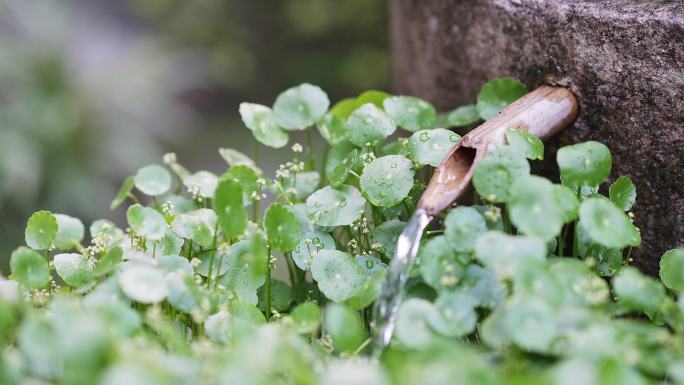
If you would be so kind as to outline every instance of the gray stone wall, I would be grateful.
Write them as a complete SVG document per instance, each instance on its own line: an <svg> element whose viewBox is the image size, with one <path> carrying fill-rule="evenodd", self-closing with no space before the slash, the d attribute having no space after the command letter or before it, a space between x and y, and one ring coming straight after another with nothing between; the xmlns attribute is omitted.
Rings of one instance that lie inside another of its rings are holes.
<svg viewBox="0 0 684 385"><path fill-rule="evenodd" d="M684 1L548 0L390 0L390 21L394 92L421 96L443 109L473 102L481 86L492 77L509 76L519 79L531 88L543 83L568 85L580 101L580 114L574 126L549 142L546 162L541 171L555 167L555 151L559 146L580 141L597 140L607 144L613 153L613 177L629 175L637 185L638 198L634 211L637 225L642 229L643 245L634 252L634 264L649 274L657 274L659 258L667 250L684 244Z"/></svg>

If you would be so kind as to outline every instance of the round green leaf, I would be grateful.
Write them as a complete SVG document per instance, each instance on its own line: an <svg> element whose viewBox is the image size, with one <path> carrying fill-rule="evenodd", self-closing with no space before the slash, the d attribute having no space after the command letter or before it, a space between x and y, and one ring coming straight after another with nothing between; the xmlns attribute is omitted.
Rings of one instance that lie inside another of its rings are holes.
<svg viewBox="0 0 684 385"><path fill-rule="evenodd" d="M43 288L50 281L50 273L47 261L39 254L35 251L26 247L22 246L12 252L10 259L10 267L13 278L29 289Z"/></svg>
<svg viewBox="0 0 684 385"><path fill-rule="evenodd" d="M387 265L382 262L380 258L373 256L364 255L360 255L355 257L356 260L359 265L368 275L372 275L379 271L384 271L387 269Z"/></svg>
<svg viewBox="0 0 684 385"><path fill-rule="evenodd" d="M570 222L577 218L580 204L575 193L571 189L566 186L560 185L554 185L553 187L557 202L561 211L564 223Z"/></svg>
<svg viewBox="0 0 684 385"><path fill-rule="evenodd" d="M431 303L425 300L416 298L411 298L402 303L396 315L396 323L394 336L401 344L411 348L419 349L427 346L436 341L436 334L430 325L440 326L444 322L442 317L436 307Z"/></svg>
<svg viewBox="0 0 684 385"><path fill-rule="evenodd" d="M533 160L538 159L543 159L544 153L544 146L542 141L537 137L523 130L512 128L508 128L505 135L507 141L510 146L524 154L526 158Z"/></svg>
<svg viewBox="0 0 684 385"><path fill-rule="evenodd" d="M126 296L132 300L142 303L149 304L158 303L162 301L167 297L168 291L166 281L163 273L157 268L147 265L130 265L119 274L118 282L121 289Z"/></svg>
<svg viewBox="0 0 684 385"><path fill-rule="evenodd" d="M138 170L134 178L135 187L146 195L152 196L156 196L164 194L170 189L172 181L171 175L164 167L157 165L148 165Z"/></svg>
<svg viewBox="0 0 684 385"><path fill-rule="evenodd" d="M163 238L167 229L167 224L162 214L152 208L144 207L138 204L136 204L129 207L127 211L127 220L132 230L137 234L151 240L157 241Z"/></svg>
<svg viewBox="0 0 684 385"><path fill-rule="evenodd" d="M669 250L661 257L660 264L660 278L665 286L672 290L680 292L684 292L684 248L679 248L677 249Z"/></svg>
<svg viewBox="0 0 684 385"><path fill-rule="evenodd" d="M337 188L327 186L315 192L307 198L306 203L308 216L314 223L320 226L342 226L351 224L359 218L364 210L365 201L359 192L355 187L348 185L343 185Z"/></svg>
<svg viewBox="0 0 684 385"><path fill-rule="evenodd" d="M591 141L563 147L558 150L556 159L560 170L561 178L563 184L575 186L587 185L592 186L597 186L609 177L612 165L612 158L609 149L603 143L592 141Z"/></svg>
<svg viewBox="0 0 684 385"><path fill-rule="evenodd" d="M220 277L218 282L225 287L227 291L235 294L238 299L254 304L258 304L257 290L265 281L265 264L269 255L255 252L254 245L262 245L266 240L261 239L253 241L249 240L244 240L234 244L230 248L227 257L230 267L227 272Z"/></svg>
<svg viewBox="0 0 684 385"><path fill-rule="evenodd" d="M122 262L123 258L123 251L121 247L115 246L108 251L103 257L99 259L93 270L93 274L98 277L108 273L115 270L120 262Z"/></svg>
<svg viewBox="0 0 684 385"><path fill-rule="evenodd" d="M458 252L469 252L473 249L478 236L487 230L486 220L475 208L469 207L461 206L453 209L448 213L444 221L445 229L444 234L448 242L452 249Z"/></svg>
<svg viewBox="0 0 684 385"><path fill-rule="evenodd" d="M504 329L507 333L518 346L526 350L538 352L544 352L548 350L551 344L557 335L557 330L556 321L553 311L547 303L539 299L532 299L520 298L509 303L505 311L502 321Z"/></svg>
<svg viewBox="0 0 684 385"><path fill-rule="evenodd" d="M613 290L618 297L618 301L628 309L639 311L651 311L655 309L667 299L664 288L660 282L645 276L635 268L631 267L625 267L620 274L613 278L612 283Z"/></svg>
<svg viewBox="0 0 684 385"><path fill-rule="evenodd" d="M320 179L318 172L314 171L297 172L294 178L289 178L285 180L284 187L286 191L294 191L293 194L297 200L302 200L306 198L317 189Z"/></svg>
<svg viewBox="0 0 684 385"><path fill-rule="evenodd" d="M230 267L230 260L227 254L222 252L220 248L216 250L207 250L198 254L197 257L201 262L194 268L194 272L204 277L208 277L209 275L210 265L211 267L211 272L212 280L226 273Z"/></svg>
<svg viewBox="0 0 684 385"><path fill-rule="evenodd" d="M464 105L466 106L461 106L449 112L447 116L447 123L449 127L461 127L468 126L480 120L480 116L478 111L475 105Z"/></svg>
<svg viewBox="0 0 684 385"><path fill-rule="evenodd" d="M406 130L413 132L426 129L433 127L436 117L436 111L432 105L425 101L419 98L411 96L394 96L384 100L383 105L386 112L399 126Z"/></svg>
<svg viewBox="0 0 684 385"><path fill-rule="evenodd" d="M100 235L105 234L113 238L123 236L123 231L116 226L113 222L105 219L99 219L92 222L89 228L90 237L94 238Z"/></svg>
<svg viewBox="0 0 684 385"><path fill-rule="evenodd" d="M158 263L161 268L167 272L179 272L187 276L192 276L194 270L188 259L182 256L178 255L164 255L157 258ZM218 270L218 262L215 267L215 271Z"/></svg>
<svg viewBox="0 0 684 385"><path fill-rule="evenodd" d="M373 205L383 207L388 207L398 203L408 196L414 183L414 167L412 162L404 156L398 155L390 155L378 158L365 167L360 178L360 186L365 195Z"/></svg>
<svg viewBox="0 0 684 385"><path fill-rule="evenodd" d="M304 83L298 86L293 87L279 94L273 106L273 112L276 123L286 130L302 130L312 125L322 117L326 112L330 104L327 94L321 88L307 83Z"/></svg>
<svg viewBox="0 0 684 385"><path fill-rule="evenodd" d="M354 149L333 169L328 178L331 186L335 189L344 183L348 177L357 160L358 150Z"/></svg>
<svg viewBox="0 0 684 385"><path fill-rule="evenodd" d="M426 283L438 291L449 290L453 290L465 274L465 265L468 261L469 257L463 254L459 254L451 248L444 235L432 238L419 248L419 258L420 262L419 267L422 276Z"/></svg>
<svg viewBox="0 0 684 385"><path fill-rule="evenodd" d="M54 243L57 248L61 250L68 250L73 248L81 242L85 233L85 229L83 224L80 219L62 214L54 214L58 227L58 229Z"/></svg>
<svg viewBox="0 0 684 385"><path fill-rule="evenodd" d="M384 107L384 101L388 98L392 96L384 91L374 90L368 90L360 94L355 100L356 107L360 106L367 103L372 103L377 107L381 109Z"/></svg>
<svg viewBox="0 0 684 385"><path fill-rule="evenodd" d="M271 305L271 309L279 312L286 311L290 306L293 300L292 288L284 282L279 280L273 279L271 282L270 293ZM259 308L263 311L265 311L265 293L264 286L263 286L257 290Z"/></svg>
<svg viewBox="0 0 684 385"><path fill-rule="evenodd" d="M298 333L303 334L311 333L317 330L321 321L321 312L319 306L313 302L304 302L293 309L290 315L293 325L294 330Z"/></svg>
<svg viewBox="0 0 684 385"><path fill-rule="evenodd" d="M186 188L190 191L197 188L199 192L199 195L205 198L213 198L218 181L218 177L214 174L210 172L206 171L199 171L183 178L183 183Z"/></svg>
<svg viewBox="0 0 684 385"><path fill-rule="evenodd" d="M115 197L112 201L110 205L110 209L113 210L122 204L126 199L128 195L131 191L135 184L135 179L133 176L129 176L124 180L119 189Z"/></svg>
<svg viewBox="0 0 684 385"><path fill-rule="evenodd" d="M181 312L188 314L194 310L199 308L200 299L199 292L197 285L192 278L181 271L176 270L166 274L166 280L168 291L167 301L173 308Z"/></svg>
<svg viewBox="0 0 684 385"><path fill-rule="evenodd" d="M219 224L224 234L227 238L234 238L242 234L247 226L248 216L247 210L243 203L243 190L239 183L234 181L232 177L221 176L215 192L213 203L213 208L218 218Z"/></svg>
<svg viewBox="0 0 684 385"><path fill-rule="evenodd" d="M559 233L564 222L564 213L558 200L552 183L541 177L528 175L518 178L511 188L510 197L507 208L511 221L523 234L536 236L546 241L552 239Z"/></svg>
<svg viewBox="0 0 684 385"><path fill-rule="evenodd" d="M292 257L296 265L303 270L308 270L319 251L323 249L335 249L336 245L334 240L328 233L320 231L304 232L298 244L292 252Z"/></svg>
<svg viewBox="0 0 684 385"><path fill-rule="evenodd" d="M451 149L455 145L460 141L461 137L449 130L439 128L434 129L417 131L410 137L408 146L410 158L415 162L422 165L429 165L436 167L440 164L446 155Z"/></svg>
<svg viewBox="0 0 684 385"><path fill-rule="evenodd" d="M477 97L477 102L476 107L482 119L486 120L490 119L498 114L500 110L512 103L527 93L526 87L518 81L508 77L493 79L483 86Z"/></svg>
<svg viewBox="0 0 684 385"><path fill-rule="evenodd" d="M284 206L277 203L272 203L265 212L264 223L264 227L270 244L275 250L284 251L289 251L294 249L297 245L300 239L301 231L299 223L294 215Z"/></svg>
<svg viewBox="0 0 684 385"><path fill-rule="evenodd" d="M641 241L640 232L630 221L623 211L617 207L609 200L603 197L591 197L582 202L579 211L580 226L584 228L591 239L596 243L609 248L622 248L626 246L638 246Z"/></svg>
<svg viewBox="0 0 684 385"><path fill-rule="evenodd" d="M442 294L436 299L435 304L445 322L432 323L433 328L441 334L450 337L458 337L466 335L472 332L476 326L477 318L477 314L474 308L475 305L470 297L461 293L448 292Z"/></svg>
<svg viewBox="0 0 684 385"><path fill-rule="evenodd" d="M217 217L216 213L210 209L199 209L188 213L181 214L176 216L172 224L172 231L179 237L191 240L198 245L204 247L208 247L212 245L214 237L214 230L216 225Z"/></svg>
<svg viewBox="0 0 684 385"><path fill-rule="evenodd" d="M635 202L637 194L636 193L636 189L630 178L626 176L621 176L609 187L609 196L611 201L618 207L624 211L629 211Z"/></svg>
<svg viewBox="0 0 684 385"><path fill-rule="evenodd" d="M262 172L256 165L252 159L246 155L236 150L229 148L220 148L219 151L220 156L227 162L229 166L233 166L242 165L252 168L258 175L262 174Z"/></svg>
<svg viewBox="0 0 684 385"><path fill-rule="evenodd" d="M251 205L254 199L260 190L259 184L257 182L259 175L251 168L245 165L237 165L232 167L221 177L229 179L232 178L234 182L238 183L242 189L243 193L243 202L245 206Z"/></svg>
<svg viewBox="0 0 684 385"><path fill-rule="evenodd" d="M330 179L331 174L336 167L343 161L347 158L352 151L356 149L354 145L348 142L344 142L342 143L331 147L325 160L325 175Z"/></svg>
<svg viewBox="0 0 684 385"><path fill-rule="evenodd" d="M383 111L371 103L367 103L355 110L349 117L346 123L346 134L349 141L359 147L363 147L367 145L375 146L394 133L396 129L396 126L392 119Z"/></svg>
<svg viewBox="0 0 684 385"><path fill-rule="evenodd" d="M366 275L353 257L346 253L335 250L324 250L319 251L311 266L312 278L317 281L319 289L330 299L336 302L342 302L351 297L358 288L362 286L366 279Z"/></svg>
<svg viewBox="0 0 684 385"><path fill-rule="evenodd" d="M478 238L475 248L475 254L478 260L485 266L496 272L499 277L509 277L515 274L520 267L531 261L543 261L546 255L546 246L542 240L533 237L513 236L496 231L489 231Z"/></svg>
<svg viewBox="0 0 684 385"><path fill-rule="evenodd" d="M336 351L343 352L351 352L357 349L365 339L365 334L363 324L358 314L348 307L340 304L331 303L326 307L324 319L324 329L331 337Z"/></svg>
<svg viewBox="0 0 684 385"><path fill-rule="evenodd" d="M269 147L276 148L281 148L285 146L289 139L288 135L276 122L272 110L268 107L259 104L247 103L241 103L239 107L239 112L241 116L242 120L246 127L250 129L256 140Z"/></svg>
<svg viewBox="0 0 684 385"><path fill-rule="evenodd" d="M478 162L473 175L473 184L478 192L485 200L493 202L507 202L510 198L510 189L512 185L517 179L530 173L530 167L528 162L521 153L509 146L503 146L489 152L485 158Z"/></svg>
<svg viewBox="0 0 684 385"><path fill-rule="evenodd" d="M316 126L319 132L326 142L332 146L337 145L346 141L346 133L345 122L347 117L342 117L331 110L331 112L327 113L317 122Z"/></svg>
<svg viewBox="0 0 684 385"><path fill-rule="evenodd" d="M380 246L379 252L390 258L394 257L396 251L397 243L399 236L405 227L407 222L396 220L389 220L376 227L373 231L372 236L372 240L373 244L379 244Z"/></svg>
<svg viewBox="0 0 684 385"><path fill-rule="evenodd" d="M74 287L80 287L93 281L93 267L82 255L74 253L69 253L67 254L58 254L54 256L53 261L57 274L61 277L64 282Z"/></svg>
<svg viewBox="0 0 684 385"><path fill-rule="evenodd" d="M25 242L30 247L37 250L44 250L50 248L54 241L55 241L58 230L58 225L55 217L50 211L38 211L31 215L27 222L25 230Z"/></svg>

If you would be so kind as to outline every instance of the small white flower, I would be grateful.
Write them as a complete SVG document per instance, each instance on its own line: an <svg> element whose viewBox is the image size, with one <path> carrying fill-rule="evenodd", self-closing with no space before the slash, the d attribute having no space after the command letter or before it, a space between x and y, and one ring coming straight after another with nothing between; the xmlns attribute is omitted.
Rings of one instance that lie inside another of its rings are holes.
<svg viewBox="0 0 684 385"><path fill-rule="evenodd" d="M163 155L163 163L168 165L169 164L173 164L177 162L177 158L175 153L171 152Z"/></svg>
<svg viewBox="0 0 684 385"><path fill-rule="evenodd" d="M298 143L294 143L292 146L292 151L296 153L301 153L303 151L303 147Z"/></svg>

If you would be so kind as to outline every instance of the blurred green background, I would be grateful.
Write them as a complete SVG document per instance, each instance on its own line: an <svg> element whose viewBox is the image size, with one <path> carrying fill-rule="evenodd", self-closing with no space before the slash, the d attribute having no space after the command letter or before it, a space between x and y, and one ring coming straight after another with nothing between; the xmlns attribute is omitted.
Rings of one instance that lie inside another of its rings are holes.
<svg viewBox="0 0 684 385"><path fill-rule="evenodd" d="M47 1L5 0L0 1L0 218L0 271L8 275L7 263L11 250L23 243L25 220L39 208L80 217L87 227L94 218L110 218L122 224L124 208L109 212L109 204L122 180L143 165L160 162L164 152L177 152L179 161L192 170L203 169L221 173L226 166L217 153L218 147L232 147L250 154L252 146L251 136L239 119L238 104L246 100L271 105L279 91L305 81L321 86L334 101L370 88L388 89L389 71L386 2L382 0L118 0L81 0ZM267 171L290 154L286 150L261 152Z"/></svg>

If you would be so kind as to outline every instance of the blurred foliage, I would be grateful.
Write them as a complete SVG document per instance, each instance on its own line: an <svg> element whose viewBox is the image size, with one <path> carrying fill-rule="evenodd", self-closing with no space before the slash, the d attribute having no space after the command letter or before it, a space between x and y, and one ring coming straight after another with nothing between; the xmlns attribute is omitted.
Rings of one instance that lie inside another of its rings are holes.
<svg viewBox="0 0 684 385"><path fill-rule="evenodd" d="M0 217L0 270L6 271L10 245L20 239L22 226L34 207L45 207L57 212L69 212L88 220L113 214L103 210L116 192L116 182L144 163L173 150L190 166L220 164L213 151L217 143L250 148L251 140L241 126L235 106L244 99L269 104L276 91L306 80L324 86L335 99L354 94L365 88L388 88L387 19L384 1L280 0L250 1L228 0L150 0L39 2L7 0L0 3ZM277 160L264 159L265 164L277 164ZM122 220L122 212L113 217Z"/></svg>

